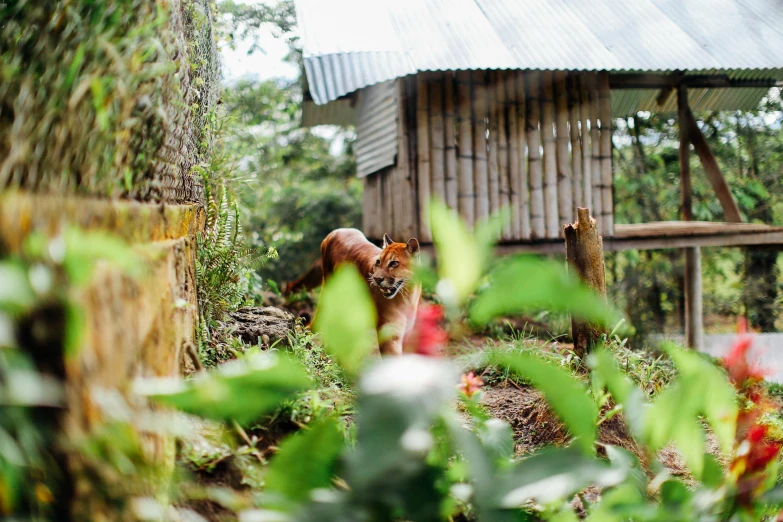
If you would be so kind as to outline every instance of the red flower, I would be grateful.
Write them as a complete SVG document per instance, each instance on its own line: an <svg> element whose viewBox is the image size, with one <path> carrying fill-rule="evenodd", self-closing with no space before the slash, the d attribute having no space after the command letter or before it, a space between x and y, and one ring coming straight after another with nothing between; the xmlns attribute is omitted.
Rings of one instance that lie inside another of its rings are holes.
<svg viewBox="0 0 783 522"><path fill-rule="evenodd" d="M448 340L448 333L441 328L439 323L443 318L443 311L441 306L424 304L418 307L416 320L413 329L405 336L404 340L405 352L410 353L414 353L427 356L439 356L442 348Z"/></svg>
<svg viewBox="0 0 783 522"><path fill-rule="evenodd" d="M472 397L476 393L477 393L484 383L482 379L471 371L471 372L462 375L461 382L458 388L468 397Z"/></svg>
<svg viewBox="0 0 783 522"><path fill-rule="evenodd" d="M766 374L766 370L754 363L748 361L748 353L752 344L752 337L745 335L741 335L734 344L727 355L723 359L723 365L727 369L731 382L738 387L742 387L749 380L754 381L763 380ZM739 329L742 334L745 329L744 322L740 321Z"/></svg>

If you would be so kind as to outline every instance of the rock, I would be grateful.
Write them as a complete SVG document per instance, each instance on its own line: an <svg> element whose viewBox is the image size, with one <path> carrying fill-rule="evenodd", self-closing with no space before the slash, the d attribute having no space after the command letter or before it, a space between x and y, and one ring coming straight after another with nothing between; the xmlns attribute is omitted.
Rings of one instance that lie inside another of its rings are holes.
<svg viewBox="0 0 783 522"><path fill-rule="evenodd" d="M256 345L261 341L262 345L269 346L277 342L287 342L289 332L293 331L295 323L295 317L290 313L275 307L244 307L230 314L234 322L230 327L234 330L234 334L247 344Z"/></svg>

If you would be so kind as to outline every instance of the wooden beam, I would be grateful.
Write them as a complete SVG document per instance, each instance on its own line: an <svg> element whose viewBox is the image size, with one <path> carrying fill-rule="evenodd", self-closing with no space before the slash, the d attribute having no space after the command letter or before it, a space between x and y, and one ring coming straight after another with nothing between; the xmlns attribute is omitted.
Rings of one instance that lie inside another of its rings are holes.
<svg viewBox="0 0 783 522"><path fill-rule="evenodd" d="M773 78L748 80L732 79L725 75L691 75L683 76L680 72L668 75L646 74L611 74L610 79L611 89L671 89L683 84L691 88L770 88L783 86L783 82Z"/></svg>
<svg viewBox="0 0 783 522"><path fill-rule="evenodd" d="M743 222L736 202L721 171L716 159L709 146L706 139L699 128L695 118L690 110L687 110L685 116L687 119L687 134L699 157L702 165L723 209L726 221L738 223Z"/></svg>

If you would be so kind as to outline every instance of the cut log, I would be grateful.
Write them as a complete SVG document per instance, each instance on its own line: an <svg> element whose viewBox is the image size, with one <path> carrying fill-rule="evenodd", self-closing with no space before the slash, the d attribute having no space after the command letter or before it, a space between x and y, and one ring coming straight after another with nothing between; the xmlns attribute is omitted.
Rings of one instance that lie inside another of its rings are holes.
<svg viewBox="0 0 783 522"><path fill-rule="evenodd" d="M605 265L603 251L602 239L599 234L596 222L590 215L590 209L579 207L577 211L577 222L564 226L564 231L566 247L566 257L569 265L584 283L606 300ZM574 344L574 352L583 358L602 337L608 333L602 326L585 322L572 318L572 336Z"/></svg>
<svg viewBox="0 0 783 522"><path fill-rule="evenodd" d="M467 71L457 71L457 95L459 144L458 181L458 207L460 216L471 229L474 225L475 207L475 196L473 178L473 143L471 111L471 73Z"/></svg>
<svg viewBox="0 0 783 522"><path fill-rule="evenodd" d="M726 222L743 222L736 202L721 171L716 158L712 152L691 111L688 110L684 112L687 119L687 135L700 159L702 165L721 205L723 209Z"/></svg>

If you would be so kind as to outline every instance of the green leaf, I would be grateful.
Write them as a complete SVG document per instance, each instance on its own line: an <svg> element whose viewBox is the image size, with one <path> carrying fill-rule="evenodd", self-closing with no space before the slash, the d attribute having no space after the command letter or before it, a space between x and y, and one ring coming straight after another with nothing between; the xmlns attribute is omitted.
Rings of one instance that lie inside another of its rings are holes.
<svg viewBox="0 0 783 522"><path fill-rule="evenodd" d="M483 271L483 262L487 255L487 244L476 241L465 225L460 220L455 212L439 201L433 200L430 204L431 225L433 238L437 256L439 277L450 286L450 290L442 297L446 299L453 296L456 301L454 305L462 304L475 290Z"/></svg>
<svg viewBox="0 0 783 522"><path fill-rule="evenodd" d="M253 421L277 408L282 401L293 398L297 393L310 387L312 383L305 370L300 364L288 356L277 352L262 352L241 360L236 360L222 365L216 370L188 381L177 379L148 379L140 381L135 386L136 392L161 404L174 407L186 412L217 420L235 420L241 423Z"/></svg>
<svg viewBox="0 0 783 522"><path fill-rule="evenodd" d="M621 371L616 362L613 354L603 346L588 357L588 364L592 369L592 378L598 389L607 388L614 399L615 403L623 406L623 417L634 435L638 435L643 431L644 423L644 415L646 408L643 392Z"/></svg>
<svg viewBox="0 0 783 522"><path fill-rule="evenodd" d="M336 462L344 446L343 432L337 419L328 418L313 423L301 431L285 439L270 462L265 478L266 490L282 494L285 498L297 502L308 501L311 490L318 488L328 487L335 472Z"/></svg>
<svg viewBox="0 0 783 522"><path fill-rule="evenodd" d="M0 263L0 309L12 313L18 313L34 304L34 293L29 280L28 275L24 268L19 264L13 262L5 261Z"/></svg>
<svg viewBox="0 0 783 522"><path fill-rule="evenodd" d="M491 282L488 288L477 297L470 310L470 318L482 325L498 315L545 310L570 313L584 320L603 325L612 324L619 315L608 306L605 300L586 286L575 276L567 272L563 264L524 255L514 257L502 263L490 273Z"/></svg>
<svg viewBox="0 0 783 522"><path fill-rule="evenodd" d="M596 405L588 395L586 387L572 376L567 370L542 360L527 352L498 354L492 356L492 363L507 367L517 375L531 382L535 388L543 393L548 403L576 439L577 443L585 453L594 453L593 445L596 439L596 423L598 411Z"/></svg>
<svg viewBox="0 0 783 522"><path fill-rule="evenodd" d="M501 493L501 505L507 508L523 506L531 500L543 505L557 500L562 500L580 491L590 485L606 488L622 483L628 475L628 468L616 466L596 458L585 455L571 448L547 448L520 462L509 477L495 488Z"/></svg>
<svg viewBox="0 0 783 522"><path fill-rule="evenodd" d="M321 295L314 325L315 330L321 334L326 348L348 373L356 374L364 358L371 351L376 341L376 318L374 305L366 283L353 265L347 264L339 267L326 283Z"/></svg>

